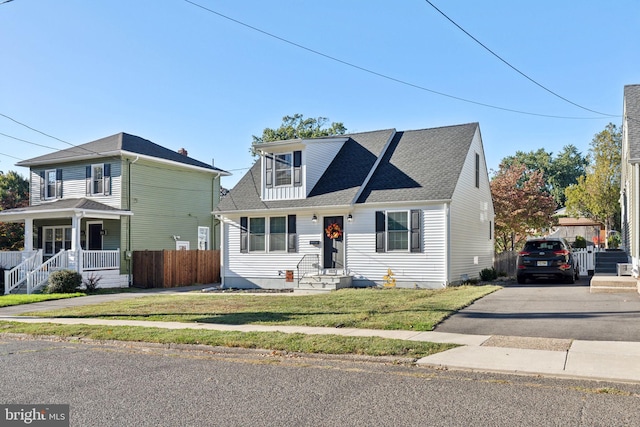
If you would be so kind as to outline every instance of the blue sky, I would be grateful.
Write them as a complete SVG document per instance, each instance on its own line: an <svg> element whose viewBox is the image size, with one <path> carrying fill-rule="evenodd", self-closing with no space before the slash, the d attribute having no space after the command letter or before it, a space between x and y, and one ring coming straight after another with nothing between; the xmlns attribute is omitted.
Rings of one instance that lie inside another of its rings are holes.
<svg viewBox="0 0 640 427"><path fill-rule="evenodd" d="M479 122L489 169L496 169L501 159L516 152L543 149L556 153L570 143L586 154L592 137L610 123L621 124L623 85L640 83L640 2L633 0L595 1L431 0L439 9L485 45L540 84L582 107L616 116L610 117L581 109L545 91L497 59L452 24L425 1L352 0L312 2L305 0L245 1L191 0L210 11L183 0L15 0L0 5L0 113L66 142L80 144L121 132L137 135L172 149L186 148L190 156L234 173L222 181L230 189L254 161L249 152L252 135L260 135L264 127L278 127L283 116L297 113L343 122L350 133L389 128L407 130ZM0 116L0 143L0 171L17 170L26 177L27 170L13 165L20 159L27 159L70 146ZM500 108L492 108L436 94L432 91ZM248 27L248 25L291 42L287 43ZM367 72L326 57L328 56L373 72Z"/></svg>

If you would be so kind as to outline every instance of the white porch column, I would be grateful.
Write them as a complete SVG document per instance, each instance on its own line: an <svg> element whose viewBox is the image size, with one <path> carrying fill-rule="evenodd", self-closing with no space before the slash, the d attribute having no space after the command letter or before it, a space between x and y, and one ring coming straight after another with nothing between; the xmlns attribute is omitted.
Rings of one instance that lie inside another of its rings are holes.
<svg viewBox="0 0 640 427"><path fill-rule="evenodd" d="M81 225L81 220L82 216L77 214L72 217L72 227L71 234L72 232L71 241L71 250L76 251L81 249L80 237L81 233L80 229Z"/></svg>
<svg viewBox="0 0 640 427"><path fill-rule="evenodd" d="M33 219L31 218L25 218L25 223L24 221L25 226L24 233L24 251L33 251Z"/></svg>

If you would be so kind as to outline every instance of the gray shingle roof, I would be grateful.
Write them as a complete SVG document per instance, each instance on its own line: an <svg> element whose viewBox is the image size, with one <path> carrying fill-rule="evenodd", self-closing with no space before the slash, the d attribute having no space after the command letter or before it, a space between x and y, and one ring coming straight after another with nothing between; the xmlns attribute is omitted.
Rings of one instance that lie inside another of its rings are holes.
<svg viewBox="0 0 640 427"><path fill-rule="evenodd" d="M79 209L95 211L120 211L120 210L96 201L84 198L79 198L77 199L62 199L47 203L31 206L19 208L7 209L0 212L0 216L5 213L5 215L19 213L33 213L41 211L62 210L70 210Z"/></svg>
<svg viewBox="0 0 640 427"><path fill-rule="evenodd" d="M218 210L223 212L326 206L345 206L351 203L364 184L366 179L379 157L384 154L371 178L359 197L357 203L443 200L451 198L478 124L469 124L394 133L393 129L345 135L348 139L305 200L260 201L261 180L260 163L256 162L250 170L220 202ZM389 148L383 154L383 149L393 135Z"/></svg>
<svg viewBox="0 0 640 427"><path fill-rule="evenodd" d="M626 114L628 118L627 121L626 119L630 158L636 160L636 161L640 159L640 85L628 85L624 87L624 98Z"/></svg>
<svg viewBox="0 0 640 427"><path fill-rule="evenodd" d="M208 164L180 154L178 152L168 149L143 138L125 133L120 133L97 140L48 154L19 162L16 164L19 166L29 166L39 164L57 164L92 157L99 158L105 155L113 155L124 151L171 161L221 172L226 172Z"/></svg>

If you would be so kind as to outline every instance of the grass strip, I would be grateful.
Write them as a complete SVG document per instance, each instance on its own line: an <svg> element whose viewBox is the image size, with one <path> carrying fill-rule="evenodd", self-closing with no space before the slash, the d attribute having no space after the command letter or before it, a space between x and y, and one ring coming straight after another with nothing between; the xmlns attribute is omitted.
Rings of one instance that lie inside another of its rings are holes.
<svg viewBox="0 0 640 427"><path fill-rule="evenodd" d="M13 294L0 296L0 307L4 307L18 305L35 303L44 301L78 297L87 295L86 293L80 292L74 293L65 293L43 294Z"/></svg>
<svg viewBox="0 0 640 427"><path fill-rule="evenodd" d="M230 331L176 330L149 327L76 325L32 324L13 322L0 322L0 333L15 333L42 336L54 335L69 338L88 338L98 340L111 340L154 343L199 344L237 348L274 350L292 352L341 355L349 354L373 356L391 356L413 358L420 358L456 347L457 345L451 344L411 341L373 337L351 337L335 335L309 335L297 333L289 334L278 332L236 332Z"/></svg>
<svg viewBox="0 0 640 427"><path fill-rule="evenodd" d="M469 305L474 301L501 288L498 285L451 287L437 290L391 289L370 288L364 289L345 289L330 293L314 295L263 295L228 293L201 293L181 295L158 295L93 305L42 312L24 313L31 316L83 318L90 317L158 321L199 322L203 323L281 325L427 331L433 330L436 325L457 311Z"/></svg>

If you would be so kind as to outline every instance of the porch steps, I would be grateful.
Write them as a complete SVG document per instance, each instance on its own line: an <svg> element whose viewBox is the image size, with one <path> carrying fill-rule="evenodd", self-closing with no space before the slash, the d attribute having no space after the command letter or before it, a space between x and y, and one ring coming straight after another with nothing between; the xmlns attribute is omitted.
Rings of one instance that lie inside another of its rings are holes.
<svg viewBox="0 0 640 427"><path fill-rule="evenodd" d="M316 293L328 292L344 288L352 287L352 279L350 275L332 274L318 274L316 275L306 276L300 279L298 286L294 288L294 293Z"/></svg>
<svg viewBox="0 0 640 427"><path fill-rule="evenodd" d="M628 257L625 251L619 250L606 250L608 251L597 252L595 255L595 271L596 275L604 273L607 274L617 274L617 265L629 263Z"/></svg>
<svg viewBox="0 0 640 427"><path fill-rule="evenodd" d="M620 276L609 274L597 274L591 277L590 286L590 293L625 293L640 292L640 287L636 278L629 276Z"/></svg>

